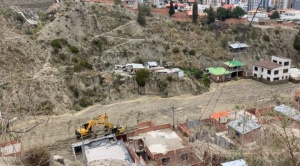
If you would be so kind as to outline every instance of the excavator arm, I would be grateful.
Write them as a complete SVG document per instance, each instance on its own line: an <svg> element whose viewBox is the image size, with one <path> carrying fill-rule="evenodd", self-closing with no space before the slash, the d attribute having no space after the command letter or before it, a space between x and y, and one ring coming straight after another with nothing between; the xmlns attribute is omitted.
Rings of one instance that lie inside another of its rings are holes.
<svg viewBox="0 0 300 166"><path fill-rule="evenodd" d="M110 132L116 134L123 133L125 130L126 129L122 126L115 126L109 122L108 121L108 117L106 112L105 114L93 119L89 121L89 123L84 124L83 127L80 128L75 131L76 137L79 138L80 138L89 134L92 133L92 128L94 125L103 124L105 129L108 130L110 130Z"/></svg>

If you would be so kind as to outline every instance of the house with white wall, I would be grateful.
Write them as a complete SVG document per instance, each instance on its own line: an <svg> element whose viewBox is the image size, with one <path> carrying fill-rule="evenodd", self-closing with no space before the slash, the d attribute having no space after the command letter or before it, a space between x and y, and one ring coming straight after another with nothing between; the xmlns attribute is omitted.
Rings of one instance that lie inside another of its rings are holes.
<svg viewBox="0 0 300 166"><path fill-rule="evenodd" d="M278 81L283 80L288 80L289 78L289 70L291 65L291 61L290 59L274 56L272 56L271 61L267 60L260 61L253 64L253 77L266 80L270 82Z"/></svg>

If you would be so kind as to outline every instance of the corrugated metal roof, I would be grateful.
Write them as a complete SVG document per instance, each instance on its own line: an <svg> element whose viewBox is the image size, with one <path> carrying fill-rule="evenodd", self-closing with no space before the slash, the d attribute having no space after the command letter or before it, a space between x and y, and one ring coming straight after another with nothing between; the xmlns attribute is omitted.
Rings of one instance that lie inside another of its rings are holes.
<svg viewBox="0 0 300 166"><path fill-rule="evenodd" d="M238 67L246 65L243 63L243 62L235 60L231 60L233 61L224 62L226 63L223 63L230 67Z"/></svg>
<svg viewBox="0 0 300 166"><path fill-rule="evenodd" d="M247 166L247 164L245 160L244 159L240 159L238 160L231 161L229 162L221 163L222 166Z"/></svg>
<svg viewBox="0 0 300 166"><path fill-rule="evenodd" d="M126 67L130 67L136 69L143 69L144 68L143 64L131 63L133 64L126 64Z"/></svg>
<svg viewBox="0 0 300 166"><path fill-rule="evenodd" d="M154 66L154 67L158 66L157 62L153 61L154 62L148 62L146 63L150 66Z"/></svg>
<svg viewBox="0 0 300 166"><path fill-rule="evenodd" d="M228 123L227 125L239 132L239 133L244 134L248 133L252 131L261 127L261 125L245 117L242 117Z"/></svg>
<svg viewBox="0 0 300 166"><path fill-rule="evenodd" d="M230 74L230 72L224 68L223 67L219 67L213 68L215 67L211 67L206 69L210 72L208 73L210 73L214 75L221 75Z"/></svg>
<svg viewBox="0 0 300 166"><path fill-rule="evenodd" d="M271 70L282 66L282 65L275 63L272 62L268 60L262 60L264 61L259 61L254 63L253 65L255 66L262 67L269 69L271 69Z"/></svg>
<svg viewBox="0 0 300 166"><path fill-rule="evenodd" d="M246 48L249 47L247 44L243 43L236 43L232 44L229 44L229 48L230 47L234 49L242 48Z"/></svg>
<svg viewBox="0 0 300 166"><path fill-rule="evenodd" d="M276 111L283 114L284 115L291 118L292 119L296 121L300 122L300 112L295 109L288 106L281 104L283 105L277 106L275 106L274 109Z"/></svg>

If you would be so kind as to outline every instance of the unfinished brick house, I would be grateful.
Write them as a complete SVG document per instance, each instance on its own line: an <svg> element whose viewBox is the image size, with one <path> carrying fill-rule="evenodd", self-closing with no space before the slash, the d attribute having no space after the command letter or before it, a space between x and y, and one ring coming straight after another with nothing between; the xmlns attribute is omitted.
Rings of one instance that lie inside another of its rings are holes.
<svg viewBox="0 0 300 166"><path fill-rule="evenodd" d="M245 118L239 118L235 120L228 123L228 136L238 143L241 144L249 143L255 141L256 138L259 133L259 132L261 125L249 119Z"/></svg>
<svg viewBox="0 0 300 166"><path fill-rule="evenodd" d="M131 133L127 134L128 141L127 144L131 152L134 152L139 155L144 157L145 162L148 164L154 164L159 166L164 165L179 165L196 166L200 166L201 159L194 153L191 144L186 140L182 134L178 132L173 130L171 124L155 125L150 121L148 122L142 123L138 125L138 129Z"/></svg>

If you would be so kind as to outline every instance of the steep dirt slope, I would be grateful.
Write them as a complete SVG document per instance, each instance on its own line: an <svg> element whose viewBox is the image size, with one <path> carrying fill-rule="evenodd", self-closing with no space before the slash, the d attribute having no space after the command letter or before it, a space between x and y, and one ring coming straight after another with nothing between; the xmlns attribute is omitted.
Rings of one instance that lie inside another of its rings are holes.
<svg viewBox="0 0 300 166"><path fill-rule="evenodd" d="M63 3L59 12L59 17L54 20L45 17L38 26L29 26L12 11L6 8L1 8L1 37L5 39L1 41L1 75L3 79L1 85L1 96L4 110L15 112L30 112L34 114L42 114L61 113L67 110L79 110L95 102L106 103L113 100L138 97L133 78L114 75L111 71L115 64L122 64L134 62L144 62L151 60L166 62L173 62L175 67L184 67L202 69L209 66L223 65L224 61L230 60L234 54L237 59L244 61L250 69L252 63L262 58L268 59L270 55L278 55L292 58L294 65L298 63L298 54L293 48L293 40L297 30L251 28L245 40L251 47L245 51L233 54L223 47L228 42L235 42L239 40L246 28L244 25L229 26L216 24L212 26L201 26L186 22L175 22L167 18L155 14L147 17L147 24L144 28L137 23L135 14L118 6L110 6L102 4L82 3ZM171 83L167 81L163 83L168 85L166 90L159 91L157 87L151 86L147 90L147 94L169 95L173 96L184 93L202 94L206 89L198 82L186 78L185 82L175 80ZM195 55L189 55L190 50L195 50Z"/></svg>

